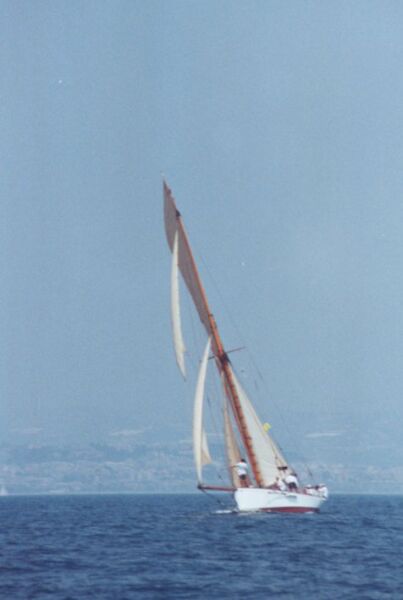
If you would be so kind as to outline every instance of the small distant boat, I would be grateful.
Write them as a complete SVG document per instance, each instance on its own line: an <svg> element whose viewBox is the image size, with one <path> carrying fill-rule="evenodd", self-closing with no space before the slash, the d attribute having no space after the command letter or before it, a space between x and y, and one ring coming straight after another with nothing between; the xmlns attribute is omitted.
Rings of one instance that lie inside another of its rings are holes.
<svg viewBox="0 0 403 600"><path fill-rule="evenodd" d="M294 512L317 512L329 495L325 485L302 485L298 480L293 469L269 432L270 426L261 422L251 402L236 375L231 361L225 349L202 283L182 220L169 186L163 182L165 228L168 242L172 255L171 280L171 315L176 359L182 375L186 376L185 347L181 327L179 292L179 273L181 273L208 338L199 368L194 402L193 439L194 458L199 489L232 492L239 511ZM209 358L213 359L222 383L223 395L222 418L229 478L228 485L208 485L202 479L203 466L212 462L203 422L204 390ZM240 466L242 456L246 456L248 460L246 471Z"/></svg>
<svg viewBox="0 0 403 600"><path fill-rule="evenodd" d="M8 491L4 485L3 484L0 488L0 496L7 496L9 495Z"/></svg>

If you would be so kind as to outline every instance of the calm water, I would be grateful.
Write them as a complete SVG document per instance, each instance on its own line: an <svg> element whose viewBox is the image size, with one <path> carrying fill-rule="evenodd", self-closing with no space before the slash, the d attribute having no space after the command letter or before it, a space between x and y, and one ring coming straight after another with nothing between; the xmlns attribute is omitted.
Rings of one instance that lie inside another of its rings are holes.
<svg viewBox="0 0 403 600"><path fill-rule="evenodd" d="M230 498L224 496L223 506L202 494L187 496L129 496L0 497L1 524L0 531L0 597L9 600L45 598L60 599L130 599L266 598L372 599L403 599L403 497L385 497L333 496L319 515L240 515L222 511L232 506Z"/></svg>

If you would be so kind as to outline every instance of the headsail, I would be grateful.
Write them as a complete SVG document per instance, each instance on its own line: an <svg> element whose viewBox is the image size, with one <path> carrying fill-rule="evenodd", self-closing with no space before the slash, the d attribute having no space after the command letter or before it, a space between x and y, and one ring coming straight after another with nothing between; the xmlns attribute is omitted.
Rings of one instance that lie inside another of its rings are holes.
<svg viewBox="0 0 403 600"><path fill-rule="evenodd" d="M193 433L193 442L195 463L198 482L202 483L202 466L211 463L211 459L207 443L207 440L203 426L203 411L204 389L209 355L211 344L211 338L209 337L203 356L199 371L196 389L194 404Z"/></svg>
<svg viewBox="0 0 403 600"><path fill-rule="evenodd" d="M176 230L174 238L172 257L171 282L171 317L172 321L174 345L177 364L184 378L186 378L185 359L185 350L186 350L182 335L180 313L179 286L178 259L178 233Z"/></svg>

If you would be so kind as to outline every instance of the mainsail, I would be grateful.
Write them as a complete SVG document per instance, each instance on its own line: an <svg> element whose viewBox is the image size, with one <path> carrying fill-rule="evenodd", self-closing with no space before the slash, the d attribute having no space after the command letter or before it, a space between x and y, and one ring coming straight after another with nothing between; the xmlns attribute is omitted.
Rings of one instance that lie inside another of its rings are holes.
<svg viewBox="0 0 403 600"><path fill-rule="evenodd" d="M203 409L204 391L208 360L211 344L211 339L209 336L201 363L198 376L195 395L194 406L193 429L193 442L195 463L198 482L202 483L202 467L207 464L211 463L211 459L207 443L207 440L203 426Z"/></svg>
<svg viewBox="0 0 403 600"><path fill-rule="evenodd" d="M171 316L172 322L175 353L178 366L184 378L186 378L185 359L185 350L186 350L182 334L180 314L179 285L178 260L178 233L175 231L172 256L171 283Z"/></svg>

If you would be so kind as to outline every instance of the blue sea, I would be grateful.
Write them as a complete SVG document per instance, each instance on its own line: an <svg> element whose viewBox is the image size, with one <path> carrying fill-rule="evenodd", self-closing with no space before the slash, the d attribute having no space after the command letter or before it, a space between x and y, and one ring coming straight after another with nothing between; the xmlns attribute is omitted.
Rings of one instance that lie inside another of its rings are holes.
<svg viewBox="0 0 403 600"><path fill-rule="evenodd" d="M196 495L150 495L16 496L0 497L0 598L5 600L50 599L55 600L80 599L222 599L227 598L352 599L356 600L403 599L403 496L332 496L319 514L238 514L231 512L232 500L229 496L209 496L200 493Z"/></svg>

